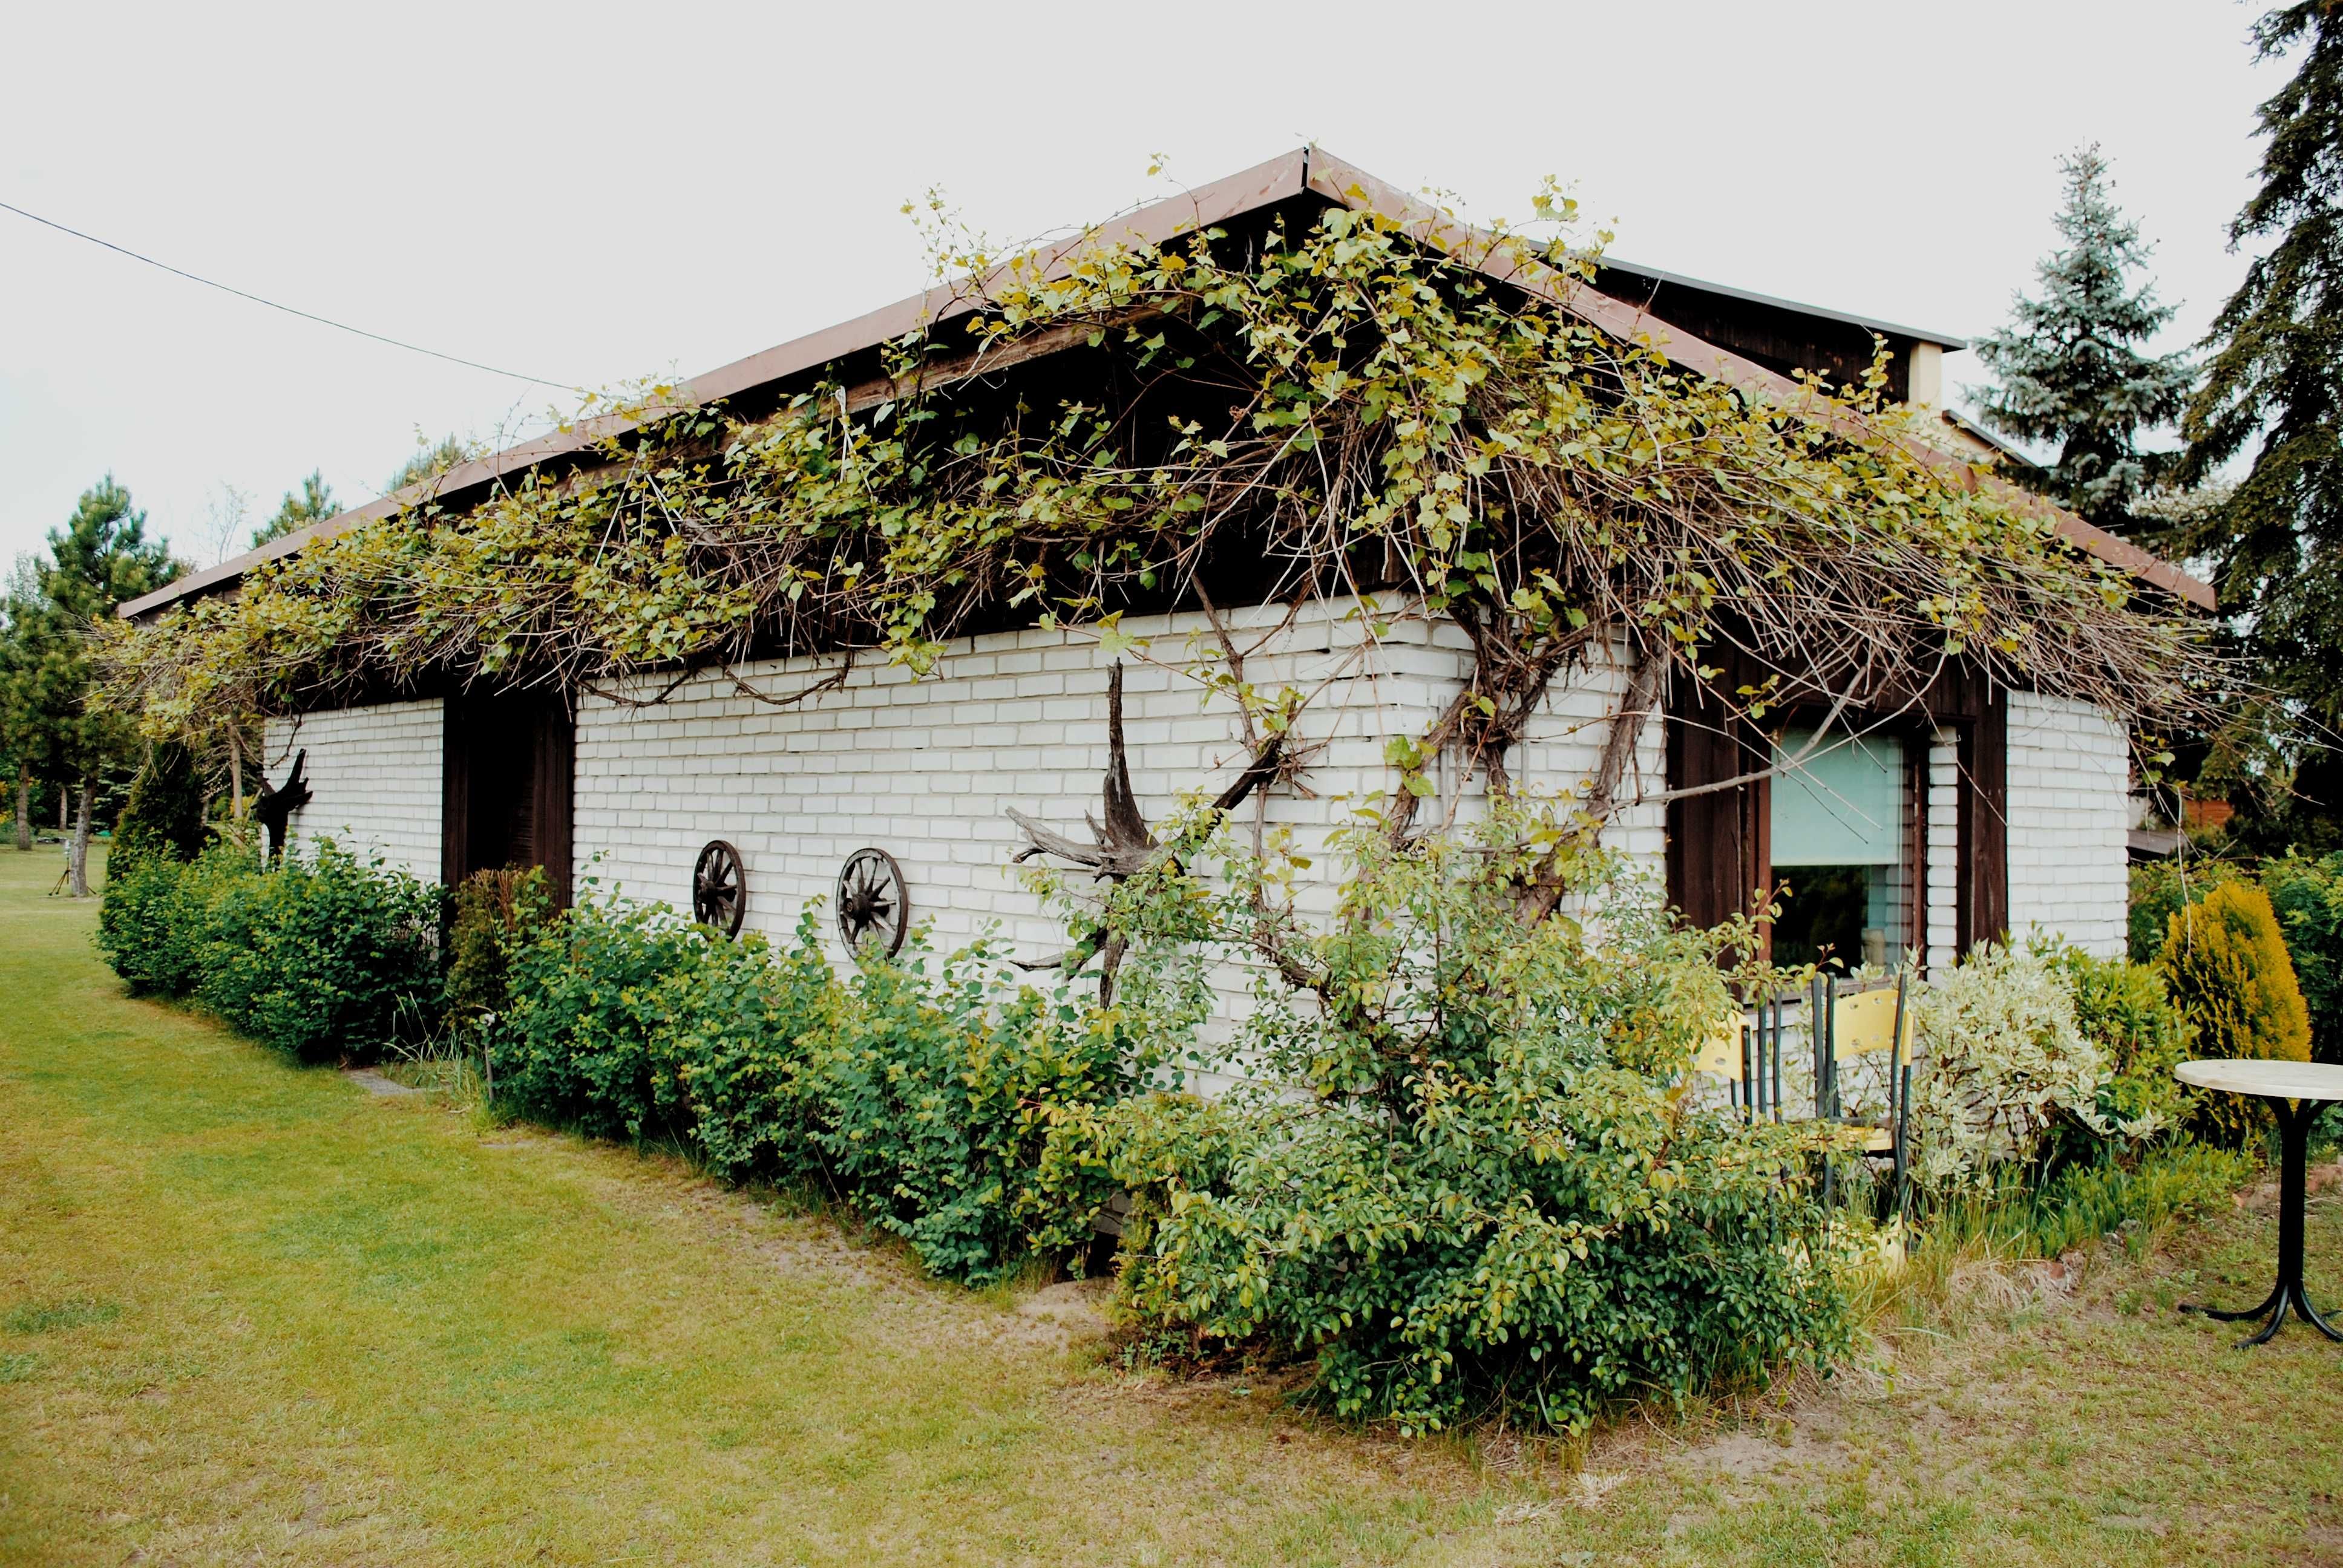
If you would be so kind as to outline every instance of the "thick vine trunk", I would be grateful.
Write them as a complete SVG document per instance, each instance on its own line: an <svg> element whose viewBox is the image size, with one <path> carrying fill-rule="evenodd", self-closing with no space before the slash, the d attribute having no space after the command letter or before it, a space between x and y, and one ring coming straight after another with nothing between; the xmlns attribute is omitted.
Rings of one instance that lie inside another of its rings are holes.
<svg viewBox="0 0 2343 1568"><path fill-rule="evenodd" d="M1587 842L1596 841L1616 807L1620 788L1632 763L1646 722L1656 709L1666 659L1640 645L1636 650L1637 664L1619 708L1612 718L1604 747L1584 810L1590 823ZM1517 912L1525 923L1535 923L1553 912L1565 890L1559 851L1548 859L1517 902Z"/></svg>
<svg viewBox="0 0 2343 1568"><path fill-rule="evenodd" d="M90 895L87 867L91 831L91 787L85 779L81 784L69 850L70 888L73 897L83 898Z"/></svg>
<svg viewBox="0 0 2343 1568"><path fill-rule="evenodd" d="M240 734L236 726L230 725L227 733L230 770L231 794L231 819L241 821L244 815L243 764Z"/></svg>
<svg viewBox="0 0 2343 1568"><path fill-rule="evenodd" d="M15 848L20 851L29 851L33 847L33 831L29 814L30 805L30 781L28 773L20 771L16 783L15 807L14 819Z"/></svg>

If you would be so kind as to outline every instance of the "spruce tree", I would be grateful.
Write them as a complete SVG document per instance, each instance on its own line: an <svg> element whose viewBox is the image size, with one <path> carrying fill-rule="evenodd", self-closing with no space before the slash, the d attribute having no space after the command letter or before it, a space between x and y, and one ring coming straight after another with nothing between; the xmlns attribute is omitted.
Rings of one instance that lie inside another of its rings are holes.
<svg viewBox="0 0 2343 1568"><path fill-rule="evenodd" d="M1979 341L1976 350L1998 384L1975 395L1976 414L1986 426L2016 441L2057 451L2051 465L2016 476L2089 520L2119 532L2132 528L2131 503L2162 477L2173 455L2141 451L2142 433L2177 422L2186 404L2194 373L2185 354L2150 356L2144 345L2171 320L2175 308L2156 300L2152 283L2132 286L2132 274L2145 266L2147 253L2137 223L2125 216L2111 198L2108 161L2095 144L2061 159L2066 197L2056 223L2063 243L2036 266L2040 297L2016 297L2011 326Z"/></svg>
<svg viewBox="0 0 2343 1568"><path fill-rule="evenodd" d="M2258 109L2265 146L2257 192L2229 226L2231 248L2249 251L2245 277L2207 333L2208 372L2182 424L2189 444L2180 477L2197 482L2249 454L2251 465L2230 496L2177 539L2180 550L2208 561L2224 611L2232 616L2258 680L2293 711L2330 731L2343 723L2343 9L2329 0L2306 0L2263 15L2252 34L2264 61L2303 50L2293 77ZM2281 838L2306 843L2331 842L2343 810L2343 766L2332 748L2295 743L2278 748L2291 755L2271 782L2268 811Z"/></svg>

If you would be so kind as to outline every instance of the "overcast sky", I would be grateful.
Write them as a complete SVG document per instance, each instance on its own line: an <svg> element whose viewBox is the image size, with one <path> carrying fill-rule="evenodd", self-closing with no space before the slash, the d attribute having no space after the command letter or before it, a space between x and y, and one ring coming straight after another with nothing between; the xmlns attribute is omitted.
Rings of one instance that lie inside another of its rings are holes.
<svg viewBox="0 0 2343 1568"><path fill-rule="evenodd" d="M2284 74L2252 63L2245 35L2261 5L2173 0L1825 4L1232 5L1056 7L502 5L29 6L12 11L0 80L0 200L284 304L468 358L579 387L709 368L908 295L926 281L902 198L940 185L987 234L1018 238L1095 219L1151 195L1150 154L1197 185L1312 140L1399 186L1451 190L1475 217L1522 216L1542 176L1572 181L1590 216L1616 222L1616 255L1696 276L1966 337L1996 327L2051 240L2059 154L2096 138L2114 158L2119 200L2146 225L2163 295L2183 305L2172 342L2196 337L2238 276L2223 230L2252 186L2254 109ZM188 558L209 560L226 492L243 492L257 522L314 467L347 506L370 498L422 435L528 433L565 394L378 345L218 294L0 211L0 561L38 545L85 487L110 469ZM1947 363L1952 381L1981 374L1966 354Z"/></svg>

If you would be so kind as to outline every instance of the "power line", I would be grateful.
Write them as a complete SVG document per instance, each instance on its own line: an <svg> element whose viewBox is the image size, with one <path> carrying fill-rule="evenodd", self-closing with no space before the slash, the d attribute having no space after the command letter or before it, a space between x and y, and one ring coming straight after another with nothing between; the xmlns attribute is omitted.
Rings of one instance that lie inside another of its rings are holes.
<svg viewBox="0 0 2343 1568"><path fill-rule="evenodd" d="M568 384L519 373L409 343L299 309L195 274L2 201L0 208L27 219L194 282L274 309L381 343L458 365L534 384L577 393L585 389Z"/></svg>

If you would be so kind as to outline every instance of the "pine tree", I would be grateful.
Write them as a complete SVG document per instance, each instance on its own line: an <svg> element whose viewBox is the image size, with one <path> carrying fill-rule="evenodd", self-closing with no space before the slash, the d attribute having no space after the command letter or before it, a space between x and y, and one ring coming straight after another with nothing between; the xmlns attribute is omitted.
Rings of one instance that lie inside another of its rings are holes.
<svg viewBox="0 0 2343 1568"><path fill-rule="evenodd" d="M255 548L311 524L337 515L340 508L320 470L317 470L302 480L298 490L287 492L276 514L252 536Z"/></svg>
<svg viewBox="0 0 2343 1568"><path fill-rule="evenodd" d="M35 563L32 583L11 594L8 618L16 646L21 709L30 739L50 760L54 774L78 791L69 864L75 895L87 894L86 857L91 827L91 793L106 772L124 767L136 755L136 740L126 720L89 701L94 678L88 628L122 601L148 593L186 569L170 559L166 544L146 538L146 514L134 507L129 492L109 476L83 494L67 525L48 534L49 559Z"/></svg>
<svg viewBox="0 0 2343 1568"><path fill-rule="evenodd" d="M385 486L385 494L393 493L409 485L434 478L483 455L485 448L478 443L450 433L435 444L424 437L418 428L417 450L390 476Z"/></svg>
<svg viewBox="0 0 2343 1568"><path fill-rule="evenodd" d="M2152 283L2132 288L2131 274L2145 266L2148 247L2110 196L2109 162L2094 144L2063 158L2066 197L2056 223L2064 244L2036 266L2041 297L2016 297L2012 325L1979 342L1976 350L1999 384L1976 396L1976 413L1985 424L2016 441L2057 449L2053 464L2018 477L2097 525L2122 531L2132 526L2131 502L2160 478L2172 455L2140 450L2141 434L2178 420L2187 401L2194 373L2184 353L2154 357L2143 351L2146 342L2172 320L2174 307L2156 301Z"/></svg>
<svg viewBox="0 0 2343 1568"><path fill-rule="evenodd" d="M2259 678L2331 728L2343 723L2343 9L2329 0L2306 0L2265 15L2253 30L2259 58L2278 58L2308 43L2294 76L2258 110L2265 147L2258 190L2229 227L2233 249L2275 240L2249 261L2243 281L2207 333L2214 357L2182 427L2189 442L2183 477L2203 477L2251 450L2251 467L2232 497L2186 539L2183 547L2211 560L2223 608L2240 618Z"/></svg>

